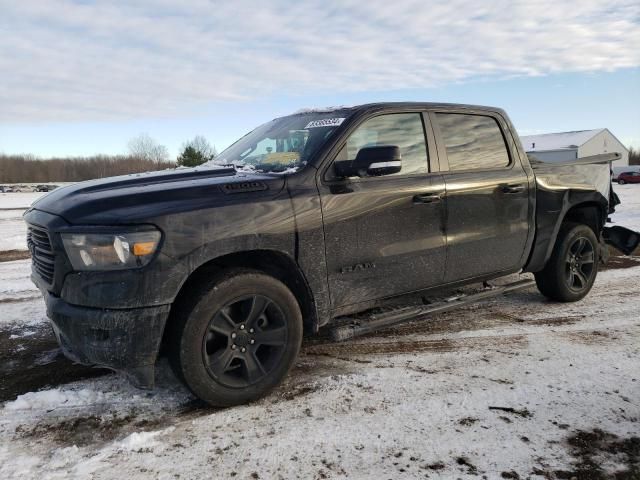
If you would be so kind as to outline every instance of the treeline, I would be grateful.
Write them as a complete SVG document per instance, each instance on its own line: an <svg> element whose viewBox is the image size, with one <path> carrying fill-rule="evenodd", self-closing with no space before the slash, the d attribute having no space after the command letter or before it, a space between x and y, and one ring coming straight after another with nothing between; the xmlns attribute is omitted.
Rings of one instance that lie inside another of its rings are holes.
<svg viewBox="0 0 640 480"><path fill-rule="evenodd" d="M629 152L629 165L640 165L640 150L630 147Z"/></svg>
<svg viewBox="0 0 640 480"><path fill-rule="evenodd" d="M167 169L176 167L176 163L168 160L156 160L130 155L99 155L88 157L58 158L41 159L28 155L6 155L0 154L0 183L35 183L58 182L73 182L126 174Z"/></svg>
<svg viewBox="0 0 640 480"><path fill-rule="evenodd" d="M0 183L29 183L74 182L112 176L174 168L178 165L192 167L199 165L211 160L217 156L216 148L210 144L204 136L199 135L183 144L182 152L174 162L169 160L169 150L147 134L143 133L128 141L128 155L96 155L88 157L54 158L41 159L31 155L12 155L0 154Z"/></svg>

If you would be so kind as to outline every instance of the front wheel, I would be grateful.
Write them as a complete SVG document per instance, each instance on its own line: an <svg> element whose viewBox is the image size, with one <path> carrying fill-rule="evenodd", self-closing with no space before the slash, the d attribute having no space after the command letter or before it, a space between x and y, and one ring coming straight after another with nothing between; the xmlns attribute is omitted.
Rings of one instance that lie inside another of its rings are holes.
<svg viewBox="0 0 640 480"><path fill-rule="evenodd" d="M595 280L598 269L598 241L592 229L583 224L567 223L561 227L551 256L542 271L535 273L536 284L541 293L551 299L564 302L572 302L582 299L591 289Z"/></svg>
<svg viewBox="0 0 640 480"><path fill-rule="evenodd" d="M169 340L169 357L172 368L196 396L213 406L229 406L245 403L261 397L282 381L294 363L300 348L303 332L301 312L297 300L284 284L272 277L256 271L238 270L214 278L180 301L172 318L171 333Z"/></svg>
<svg viewBox="0 0 640 480"><path fill-rule="evenodd" d="M619 179L618 182L619 185L622 185L626 183L625 180L621 179Z"/></svg>

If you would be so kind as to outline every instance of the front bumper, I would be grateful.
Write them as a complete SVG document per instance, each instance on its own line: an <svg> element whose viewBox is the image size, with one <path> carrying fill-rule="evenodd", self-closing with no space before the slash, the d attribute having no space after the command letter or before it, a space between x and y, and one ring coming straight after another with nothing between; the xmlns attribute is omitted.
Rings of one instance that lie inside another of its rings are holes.
<svg viewBox="0 0 640 480"><path fill-rule="evenodd" d="M65 356L78 363L103 367L125 372L137 386L144 388L152 388L154 383L154 366L159 350L164 328L170 309L170 305L128 309L105 309L81 307L72 305L45 291L47 314L52 324L54 332Z"/></svg>

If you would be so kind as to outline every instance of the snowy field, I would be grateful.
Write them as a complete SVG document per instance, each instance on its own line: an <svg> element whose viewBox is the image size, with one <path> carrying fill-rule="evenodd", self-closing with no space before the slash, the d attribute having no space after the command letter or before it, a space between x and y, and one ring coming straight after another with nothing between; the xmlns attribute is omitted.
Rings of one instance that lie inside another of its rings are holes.
<svg viewBox="0 0 640 480"><path fill-rule="evenodd" d="M29 260L0 262L0 428L0 478L43 479L174 478L365 478L535 478L640 478L640 320L637 289L640 267L630 260L625 267L601 272L589 297L576 304L550 303L532 289L336 345L323 337L305 342L298 364L283 386L261 401L245 406L219 410L202 407L175 379L163 360L159 364L155 391L135 390L121 375L74 365L62 357L46 323L44 305L29 279ZM612 220L640 231L640 184L615 187L624 202ZM10 231L2 224L1 238Z"/></svg>
<svg viewBox="0 0 640 480"><path fill-rule="evenodd" d="M17 250L26 250L26 227L22 219L23 212L29 207L31 203L44 194L39 192L31 193L0 193L0 251Z"/></svg>
<svg viewBox="0 0 640 480"><path fill-rule="evenodd" d="M44 192L30 192L26 193L22 192L12 192L10 193L0 193L0 210L15 209L20 209L24 210L30 206L33 202L45 194Z"/></svg>
<svg viewBox="0 0 640 480"><path fill-rule="evenodd" d="M622 203L616 207L616 212L612 216L612 222L622 225L640 232L640 184L632 184L620 185L614 184L614 190L620 198Z"/></svg>

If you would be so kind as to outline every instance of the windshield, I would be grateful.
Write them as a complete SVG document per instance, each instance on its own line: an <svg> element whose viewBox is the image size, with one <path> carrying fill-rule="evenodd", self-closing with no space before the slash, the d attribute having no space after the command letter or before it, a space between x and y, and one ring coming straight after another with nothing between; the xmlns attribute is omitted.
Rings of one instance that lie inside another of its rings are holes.
<svg viewBox="0 0 640 480"><path fill-rule="evenodd" d="M344 121L351 112L347 109L320 112L306 112L278 118L260 126L243 137L217 156L211 163L215 165L233 165L237 167L266 172L287 172L294 171L305 165L332 134Z"/></svg>

